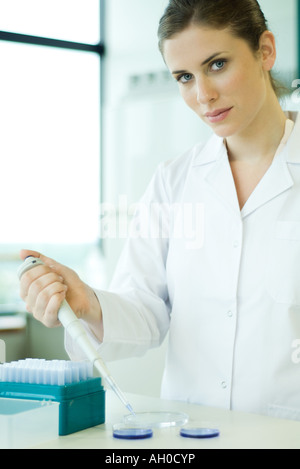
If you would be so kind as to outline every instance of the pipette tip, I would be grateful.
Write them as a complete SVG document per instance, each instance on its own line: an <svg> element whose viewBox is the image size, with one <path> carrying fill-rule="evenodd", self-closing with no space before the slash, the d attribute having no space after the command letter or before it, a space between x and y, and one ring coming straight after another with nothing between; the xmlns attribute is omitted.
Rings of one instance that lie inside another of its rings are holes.
<svg viewBox="0 0 300 469"><path fill-rule="evenodd" d="M133 409L131 405L129 404L126 406L127 408L133 416L136 416L136 414Z"/></svg>

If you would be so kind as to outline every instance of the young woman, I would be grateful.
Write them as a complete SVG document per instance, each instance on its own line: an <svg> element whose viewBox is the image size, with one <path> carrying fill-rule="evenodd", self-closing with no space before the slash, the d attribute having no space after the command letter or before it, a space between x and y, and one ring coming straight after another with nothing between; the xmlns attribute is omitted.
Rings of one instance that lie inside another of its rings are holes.
<svg viewBox="0 0 300 469"><path fill-rule="evenodd" d="M64 296L83 322L91 338L106 360L144 353L150 347L158 346L169 330L169 345L162 387L162 397L193 402L199 404L300 419L299 370L297 348L300 332L300 122L297 113L283 113L278 100L278 90L271 74L276 58L275 39L256 0L170 0L159 27L159 44L165 63L178 83L183 99L215 133L208 142L198 144L181 157L160 166L146 192L136 216L135 225L140 227L140 235L130 237L122 255L110 291L94 291L82 282L73 271L37 253L22 250L21 257L33 254L42 258L46 265L34 268L22 277L21 295L34 316L49 326L57 325L57 311ZM71 358L80 358L80 354L67 337L66 346Z"/></svg>

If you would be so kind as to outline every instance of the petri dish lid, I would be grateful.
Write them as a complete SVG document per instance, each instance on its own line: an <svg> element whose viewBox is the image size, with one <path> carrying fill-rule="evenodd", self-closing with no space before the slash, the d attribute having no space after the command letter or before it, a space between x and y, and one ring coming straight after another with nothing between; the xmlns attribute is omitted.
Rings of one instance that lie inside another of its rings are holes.
<svg viewBox="0 0 300 469"><path fill-rule="evenodd" d="M127 425L131 424L135 427L152 428L164 428L169 427L180 426L184 425L188 422L189 418L187 414L183 413L173 412L146 412L144 413L136 413L135 415L129 414L124 417L124 423Z"/></svg>

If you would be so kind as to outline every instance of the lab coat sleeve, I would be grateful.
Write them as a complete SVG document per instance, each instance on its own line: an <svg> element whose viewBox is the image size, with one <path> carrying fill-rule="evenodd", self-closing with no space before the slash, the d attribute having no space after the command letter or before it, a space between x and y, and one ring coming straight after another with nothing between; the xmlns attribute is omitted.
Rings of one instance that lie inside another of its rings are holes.
<svg viewBox="0 0 300 469"><path fill-rule="evenodd" d="M141 356L149 349L160 345L165 337L169 327L170 315L170 307L166 277L166 264L168 248L170 204L163 176L164 166L161 165L152 180L142 200L137 204L135 214L130 226L129 235L122 253L109 291L94 290L101 304L103 315L104 339L102 344L98 343L85 323L85 327L94 345L104 359L109 361L134 356ZM70 338L66 336L66 348L69 355L72 359L79 359L83 358Z"/></svg>

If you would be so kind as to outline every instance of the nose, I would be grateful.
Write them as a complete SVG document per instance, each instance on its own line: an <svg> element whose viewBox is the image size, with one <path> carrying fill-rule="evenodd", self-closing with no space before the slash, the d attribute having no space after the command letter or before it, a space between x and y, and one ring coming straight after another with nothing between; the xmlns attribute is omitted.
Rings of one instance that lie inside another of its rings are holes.
<svg viewBox="0 0 300 469"><path fill-rule="evenodd" d="M217 91L213 85L213 83L206 77L201 77L196 80L196 84L197 100L198 104L206 104L217 99L218 95Z"/></svg>

